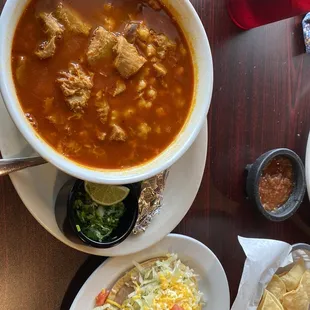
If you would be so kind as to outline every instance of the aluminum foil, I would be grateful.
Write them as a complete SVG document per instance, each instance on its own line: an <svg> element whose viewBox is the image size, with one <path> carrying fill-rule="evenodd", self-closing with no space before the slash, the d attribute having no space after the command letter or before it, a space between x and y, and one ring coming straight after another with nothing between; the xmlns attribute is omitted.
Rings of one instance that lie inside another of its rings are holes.
<svg viewBox="0 0 310 310"><path fill-rule="evenodd" d="M145 231L150 224L152 220L160 211L162 204L163 198L163 194L167 177L168 177L169 171L170 170L166 170L151 178L146 180L141 183L141 191L138 204L139 204L139 213L137 221L133 231L134 235Z"/></svg>

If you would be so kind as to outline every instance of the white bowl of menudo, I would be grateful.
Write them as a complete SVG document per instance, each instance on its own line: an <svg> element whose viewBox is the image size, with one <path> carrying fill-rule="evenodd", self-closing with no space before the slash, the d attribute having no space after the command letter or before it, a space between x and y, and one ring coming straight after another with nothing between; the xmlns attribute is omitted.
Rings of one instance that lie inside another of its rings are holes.
<svg viewBox="0 0 310 310"><path fill-rule="evenodd" d="M1 92L9 113L20 131L38 153L58 168L73 176L93 182L115 184L136 182L152 176L172 165L191 146L205 121L211 98L213 83L213 72L212 59L208 39L199 17L188 0L88 0L67 1L63 0L7 0L0 21L0 58Z"/></svg>

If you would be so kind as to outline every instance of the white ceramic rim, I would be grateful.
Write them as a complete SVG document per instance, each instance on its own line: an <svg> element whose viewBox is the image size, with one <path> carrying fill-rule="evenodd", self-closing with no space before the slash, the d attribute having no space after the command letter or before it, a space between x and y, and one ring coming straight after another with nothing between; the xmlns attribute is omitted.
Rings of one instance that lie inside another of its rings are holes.
<svg viewBox="0 0 310 310"><path fill-rule="evenodd" d="M198 247L205 252L205 257L213 259L218 269L217 276L222 285L221 286L222 292L218 292L218 298L222 299L223 303L227 304L227 309L210 309L213 310L228 310L230 307L230 301L229 286L225 271L219 260L213 252L206 245L199 241L193 238L184 235L178 234L169 234L159 243L152 247L142 251L129 256L128 261L125 268L120 265L120 270L117 275L114 273L113 278L107 281L112 282L116 279L133 265L132 260L141 261L140 259L136 260L135 257L139 257L144 256L143 260L146 260L155 256L152 252L156 252L158 247L164 242L171 243L179 242L186 243L191 243ZM69 310L80 310L81 308L78 308L78 303L85 293L89 284L92 282L98 272L103 268L108 268L115 261L122 260L128 257L123 257L121 258L118 257L114 258L109 258L104 261L89 277L83 285L76 296ZM194 253L188 253L188 256L190 256L192 261L196 260L195 259L196 252ZM92 292L93 296L97 296L97 292ZM206 277L208 277L208 273L205 269ZM171 251L171 249L167 249L167 252ZM102 285L98 290L102 289ZM83 308L85 310L90 310L92 309L87 309ZM181 254L180 252L175 254Z"/></svg>
<svg viewBox="0 0 310 310"><path fill-rule="evenodd" d="M187 12L190 18L185 23L194 23L195 33L191 35L186 33L186 29L182 29L191 45L196 39L195 47L199 47L200 55L198 58L195 51L192 56L195 64L197 93L193 109L185 127L181 133L171 145L157 157L144 165L131 168L127 170L97 170L81 166L69 160L57 152L45 142L38 135L26 119L18 101L16 93L11 91L14 87L11 71L11 47L12 39L18 20L13 18L14 15L22 12L25 6L20 0L7 0L0 18L0 87L5 104L14 122L19 130L34 149L43 157L59 169L74 177L98 183L119 184L134 183L148 178L160 172L169 167L174 163L187 151L194 141L203 125L210 105L212 95L213 83L213 66L211 52L207 35L198 15L189 0L174 0L173 4L169 3L173 0L164 0L162 1L175 9L176 4L179 8L177 12L182 11ZM180 24L182 28L186 26Z"/></svg>

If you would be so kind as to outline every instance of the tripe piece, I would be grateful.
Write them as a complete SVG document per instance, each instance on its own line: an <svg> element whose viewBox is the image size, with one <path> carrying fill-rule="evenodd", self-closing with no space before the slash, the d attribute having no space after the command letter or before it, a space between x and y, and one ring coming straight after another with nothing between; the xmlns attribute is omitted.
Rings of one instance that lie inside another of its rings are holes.
<svg viewBox="0 0 310 310"><path fill-rule="evenodd" d="M60 21L64 23L67 29L75 33L79 34L83 34L87 36L88 36L91 29L91 25L83 21L82 17L73 9L66 5L64 5L61 1L57 7L55 14L55 15Z"/></svg>
<svg viewBox="0 0 310 310"><path fill-rule="evenodd" d="M60 85L60 87L65 97L65 100L71 110L75 112L79 112L83 110L87 105L87 103L90 97L91 90L93 86L93 72L87 75L79 64L73 63L69 63L69 71L61 71L60 73L61 77L56 80Z"/></svg>
<svg viewBox="0 0 310 310"><path fill-rule="evenodd" d="M87 58L89 63L92 64L99 60L109 56L112 55L112 50L116 43L117 43L117 39L115 35L113 33L106 30L103 27L99 26L94 30L91 40L90 38L90 42L87 53Z"/></svg>
<svg viewBox="0 0 310 310"><path fill-rule="evenodd" d="M121 36L117 38L117 43L114 48L115 53L116 52L117 56L114 63L115 66L121 75L123 77L127 79L138 72L145 63L146 59L139 54L135 46L129 43L124 37Z"/></svg>

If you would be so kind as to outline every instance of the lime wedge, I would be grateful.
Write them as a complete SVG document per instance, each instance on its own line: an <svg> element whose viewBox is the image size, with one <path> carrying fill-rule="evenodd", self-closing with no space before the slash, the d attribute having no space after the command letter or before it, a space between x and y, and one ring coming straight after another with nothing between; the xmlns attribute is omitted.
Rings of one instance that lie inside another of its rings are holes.
<svg viewBox="0 0 310 310"><path fill-rule="evenodd" d="M116 186L101 184L97 184L85 181L84 186L85 186L85 190L89 195L93 201L101 205L110 206L118 203L122 201L126 198L129 193L129 188L122 186Z"/></svg>

